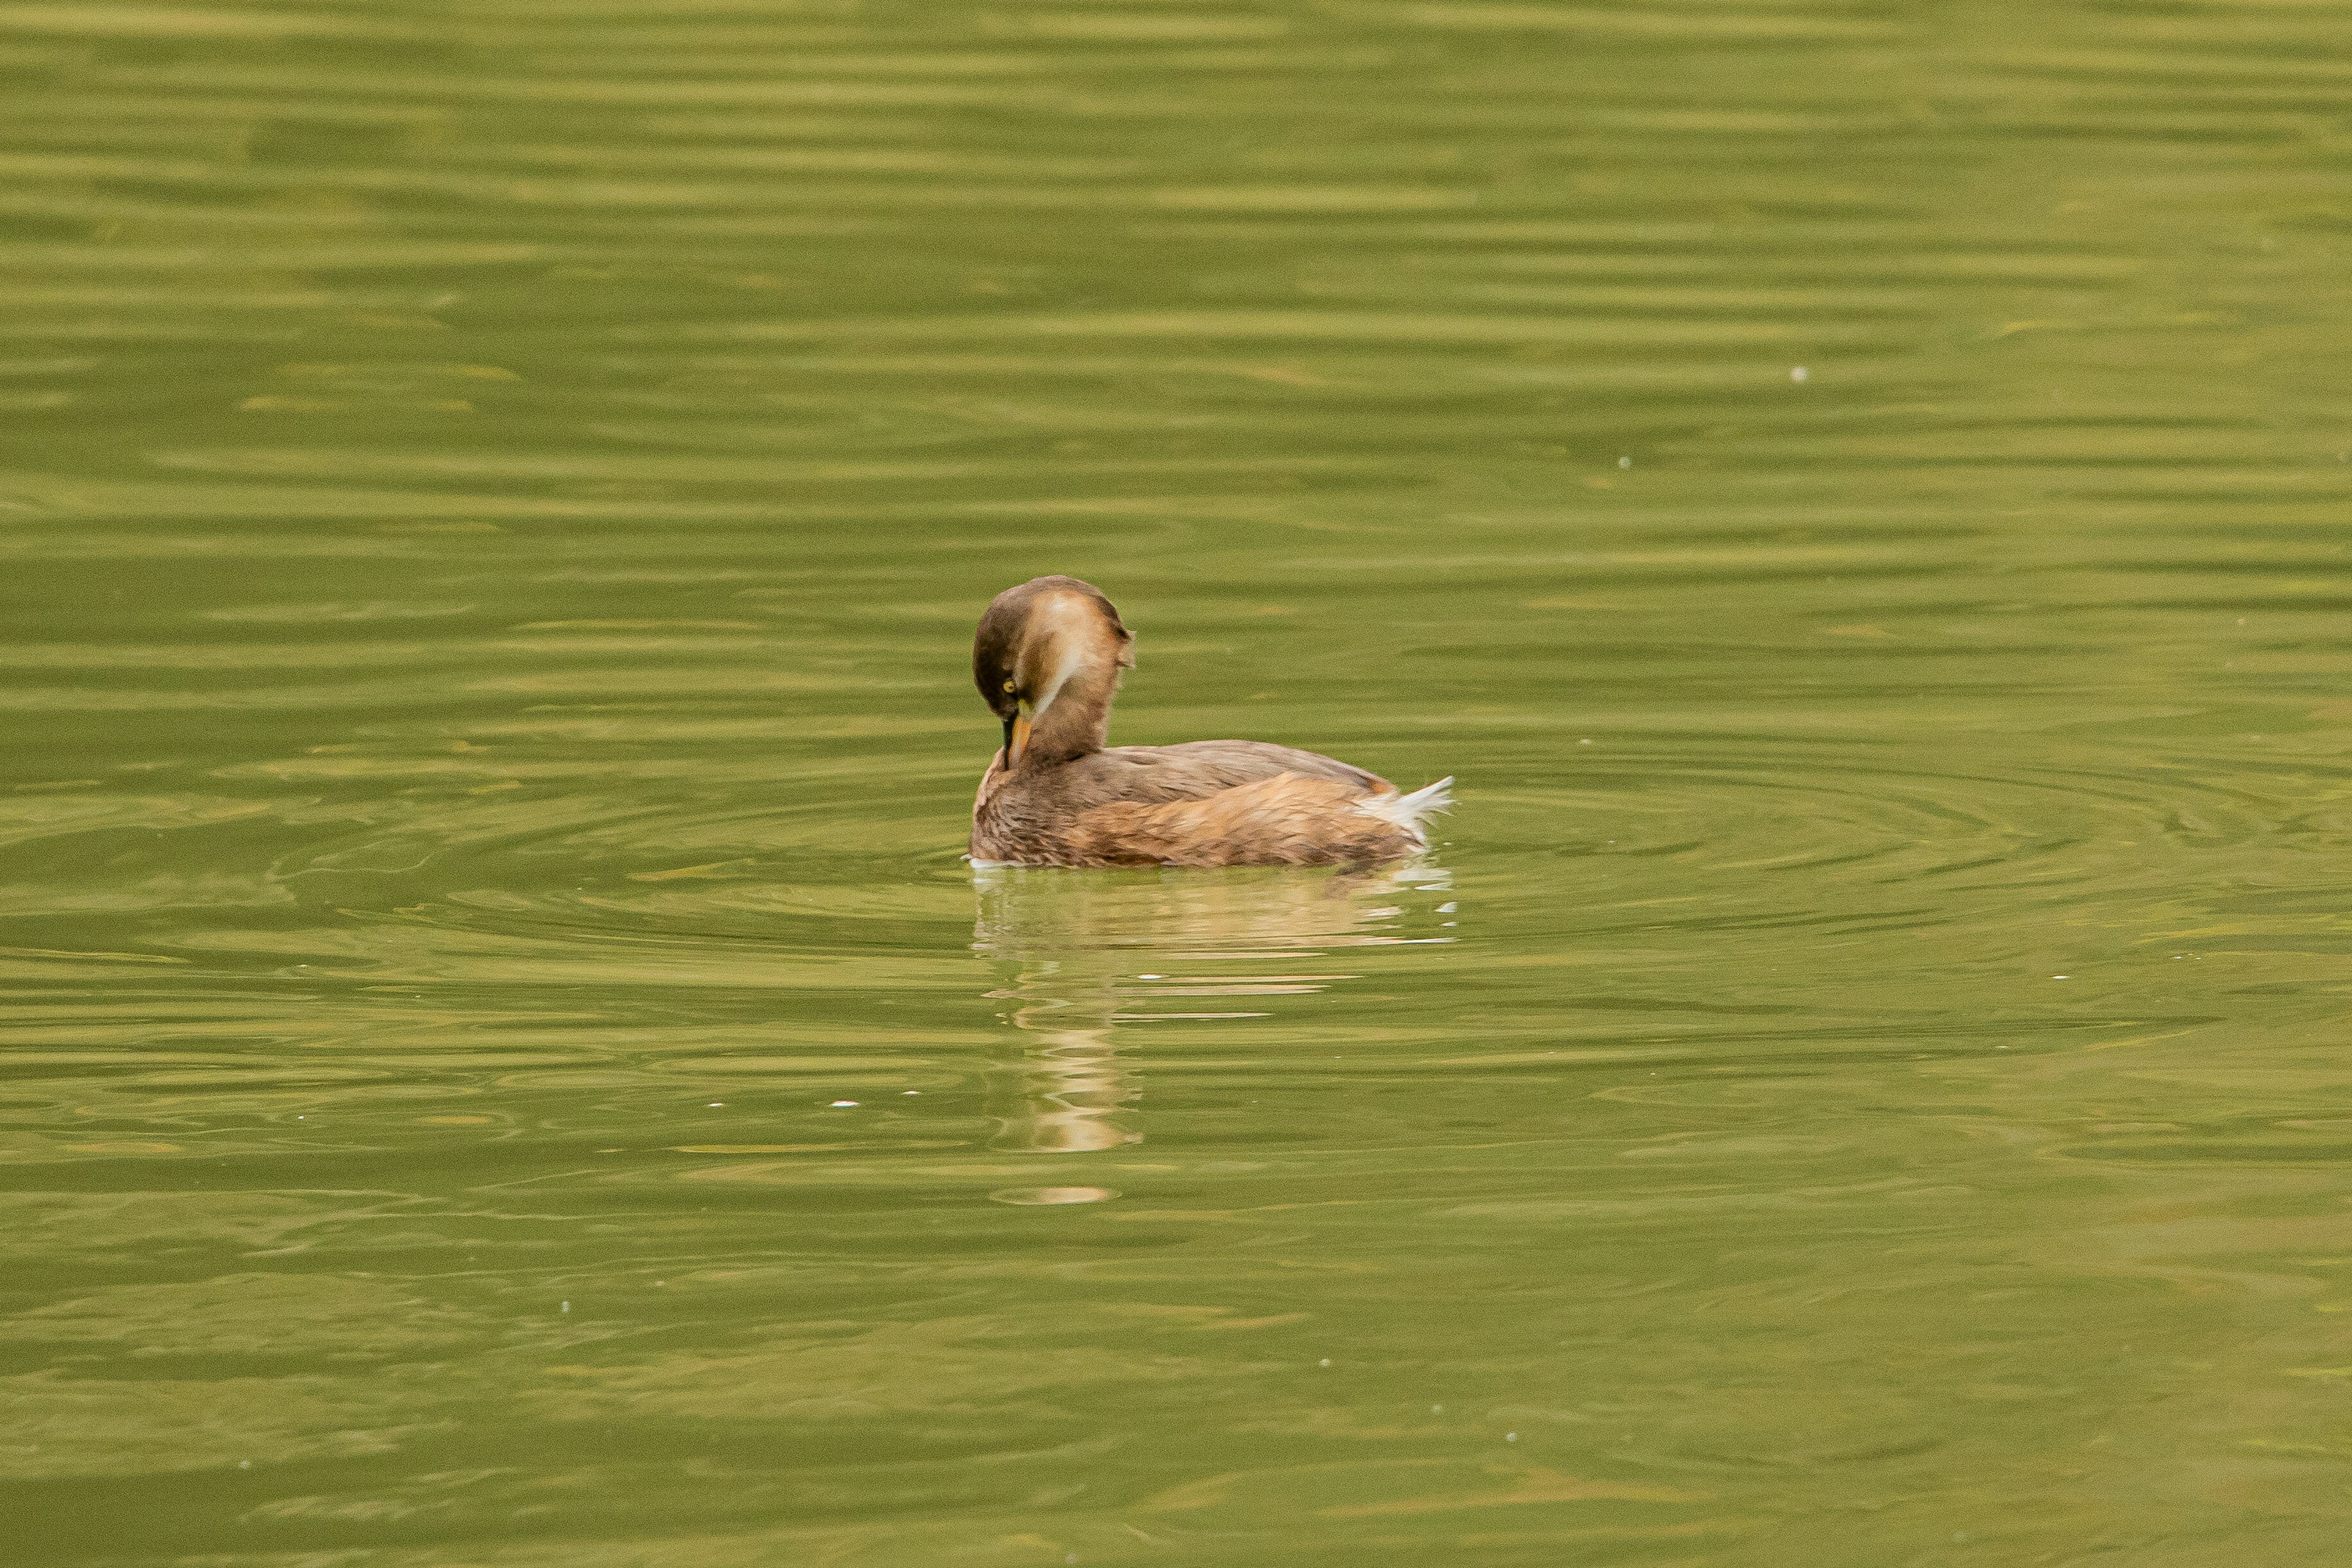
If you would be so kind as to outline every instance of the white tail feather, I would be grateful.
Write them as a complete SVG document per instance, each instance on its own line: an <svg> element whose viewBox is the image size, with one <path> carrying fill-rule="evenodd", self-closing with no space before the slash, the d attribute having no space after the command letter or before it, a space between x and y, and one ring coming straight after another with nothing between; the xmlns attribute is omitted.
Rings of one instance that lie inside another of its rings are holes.
<svg viewBox="0 0 2352 1568"><path fill-rule="evenodd" d="M1451 809L1451 788L1454 779L1450 775L1408 794L1376 795L1359 800L1358 809L1395 825L1427 844L1423 824L1425 818Z"/></svg>

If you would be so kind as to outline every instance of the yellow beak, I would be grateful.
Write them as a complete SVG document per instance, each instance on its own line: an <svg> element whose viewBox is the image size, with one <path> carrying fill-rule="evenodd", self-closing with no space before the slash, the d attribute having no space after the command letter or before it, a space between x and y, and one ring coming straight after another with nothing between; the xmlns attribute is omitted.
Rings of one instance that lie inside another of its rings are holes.
<svg viewBox="0 0 2352 1568"><path fill-rule="evenodd" d="M1032 729L1030 721L1024 703L1024 710L1009 723L1005 764L1008 770L1018 764L1026 748Z"/></svg>

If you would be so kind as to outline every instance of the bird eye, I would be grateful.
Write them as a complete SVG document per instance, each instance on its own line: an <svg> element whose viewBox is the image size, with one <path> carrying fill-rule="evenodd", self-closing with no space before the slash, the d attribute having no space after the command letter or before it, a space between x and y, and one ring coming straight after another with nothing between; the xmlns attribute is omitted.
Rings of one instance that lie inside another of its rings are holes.
<svg viewBox="0 0 2352 1568"><path fill-rule="evenodd" d="M1016 682L1012 679L1007 679L1003 684L1002 689L1008 694L1014 692L1016 689Z"/></svg>

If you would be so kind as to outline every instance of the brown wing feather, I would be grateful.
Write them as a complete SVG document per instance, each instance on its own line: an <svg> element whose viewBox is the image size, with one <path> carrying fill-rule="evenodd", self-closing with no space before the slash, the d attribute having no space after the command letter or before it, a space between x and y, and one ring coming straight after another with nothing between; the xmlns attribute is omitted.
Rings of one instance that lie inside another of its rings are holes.
<svg viewBox="0 0 2352 1568"><path fill-rule="evenodd" d="M1205 866L1338 863L1395 858L1418 847L1400 826L1355 808L1366 792L1359 784L1284 773L1196 798L1157 804L1121 801L1081 812L1071 820L1065 842L1087 863Z"/></svg>
<svg viewBox="0 0 2352 1568"><path fill-rule="evenodd" d="M1152 804L1206 798L1231 788L1286 774L1349 785L1354 795L1393 793L1394 786L1375 773L1314 752L1268 743L1236 741L1208 741L1158 747L1117 747L1076 759L1061 767L1056 785L1076 807L1088 807L1120 802Z"/></svg>

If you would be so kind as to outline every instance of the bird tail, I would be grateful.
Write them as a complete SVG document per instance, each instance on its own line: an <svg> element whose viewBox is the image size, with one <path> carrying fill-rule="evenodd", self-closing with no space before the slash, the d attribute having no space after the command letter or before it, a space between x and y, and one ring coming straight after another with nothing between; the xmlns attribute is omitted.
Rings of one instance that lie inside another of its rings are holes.
<svg viewBox="0 0 2352 1568"><path fill-rule="evenodd" d="M1359 809L1391 823L1426 844L1424 819L1451 809L1453 779L1451 775L1408 794L1374 795L1359 801Z"/></svg>

